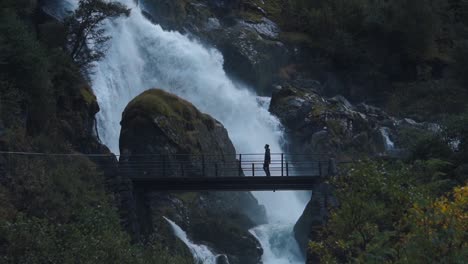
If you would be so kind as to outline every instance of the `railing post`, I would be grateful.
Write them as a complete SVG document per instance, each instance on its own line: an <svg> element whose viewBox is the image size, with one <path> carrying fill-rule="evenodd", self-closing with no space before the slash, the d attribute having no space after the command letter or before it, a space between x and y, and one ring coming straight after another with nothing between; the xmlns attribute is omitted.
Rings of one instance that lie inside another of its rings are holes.
<svg viewBox="0 0 468 264"><path fill-rule="evenodd" d="M288 178L289 174L289 162L286 162L286 175Z"/></svg>
<svg viewBox="0 0 468 264"><path fill-rule="evenodd" d="M322 165L320 160L319 162L319 175L321 178L322 174Z"/></svg>
<svg viewBox="0 0 468 264"><path fill-rule="evenodd" d="M255 165L256 164L252 163L252 175L254 178L255 174Z"/></svg>
<svg viewBox="0 0 468 264"><path fill-rule="evenodd" d="M215 163L215 177L218 177L218 165L219 164Z"/></svg>
<svg viewBox="0 0 468 264"><path fill-rule="evenodd" d="M206 172L205 167L205 157L206 156L202 155L202 176L205 177L206 177L205 172Z"/></svg>
<svg viewBox="0 0 468 264"><path fill-rule="evenodd" d="M283 173L284 167L283 169L284 165L283 166L284 162L284 153L281 153L281 174L282 178L284 175L284 171Z"/></svg>
<svg viewBox="0 0 468 264"><path fill-rule="evenodd" d="M184 172L184 164L182 163L180 164L181 170L181 175L183 178L185 173Z"/></svg>
<svg viewBox="0 0 468 264"><path fill-rule="evenodd" d="M238 176L241 176L242 166L242 154L239 154L239 159L238 172Z"/></svg>

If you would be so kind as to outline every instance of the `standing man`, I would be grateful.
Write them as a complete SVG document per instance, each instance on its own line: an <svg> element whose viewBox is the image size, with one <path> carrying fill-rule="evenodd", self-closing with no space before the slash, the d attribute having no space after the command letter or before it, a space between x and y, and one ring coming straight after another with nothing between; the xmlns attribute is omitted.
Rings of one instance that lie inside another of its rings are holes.
<svg viewBox="0 0 468 264"><path fill-rule="evenodd" d="M268 177L272 176L270 174L269 166L271 162L271 158L269 146L267 143L264 148L265 148L265 152L263 168L265 172L267 177Z"/></svg>

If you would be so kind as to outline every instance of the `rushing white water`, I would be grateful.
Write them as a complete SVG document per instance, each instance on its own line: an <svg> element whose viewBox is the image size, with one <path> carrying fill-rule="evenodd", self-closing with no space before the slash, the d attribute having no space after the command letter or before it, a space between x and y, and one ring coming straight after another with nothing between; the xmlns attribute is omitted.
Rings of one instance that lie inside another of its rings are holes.
<svg viewBox="0 0 468 264"><path fill-rule="evenodd" d="M281 152L282 131L279 121L269 113L263 100L257 101L256 95L228 78L223 68L223 56L215 49L205 47L198 42L176 32L163 30L159 25L155 25L146 19L132 0L119 0L133 9L129 18L108 22L106 28L112 37L106 58L95 65L95 73L92 77L92 85L101 109L98 115L98 131L103 142L115 153L119 152L118 143L122 111L129 101L145 90L154 87L162 88L191 102L202 111L211 115L222 122L228 131L238 153L262 153L264 144L269 143L272 152ZM255 192L255 197L266 207L269 224L251 230L258 238L265 250L263 260L265 264L304 263L298 255L297 244L293 241L292 228L305 207L294 192ZM196 248L197 253L202 248Z"/></svg>
<svg viewBox="0 0 468 264"><path fill-rule="evenodd" d="M267 224L251 229L250 231L260 242L264 251L262 261L267 264L272 263L279 264L304 263L304 259L300 258L301 254L298 250L297 243L291 234L293 230L293 225L289 224ZM285 254L286 251L290 254Z"/></svg>
<svg viewBox="0 0 468 264"><path fill-rule="evenodd" d="M174 233L181 241L185 243L193 255L194 258L197 263L210 264L216 264L216 260L217 256L207 247L203 245L198 245L189 240L185 231L184 231L176 224L171 220L165 217L164 218L170 225Z"/></svg>
<svg viewBox="0 0 468 264"><path fill-rule="evenodd" d="M383 138L384 138L385 148L386 151L391 151L395 149L395 147L394 142L390 139L389 132L387 127L384 127L380 128L380 130L381 133Z"/></svg>

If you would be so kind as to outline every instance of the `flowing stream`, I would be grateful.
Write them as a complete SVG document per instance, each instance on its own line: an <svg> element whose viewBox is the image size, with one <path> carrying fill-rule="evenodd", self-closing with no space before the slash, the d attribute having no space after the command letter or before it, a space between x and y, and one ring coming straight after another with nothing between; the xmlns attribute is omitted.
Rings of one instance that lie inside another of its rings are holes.
<svg viewBox="0 0 468 264"><path fill-rule="evenodd" d="M281 145L283 132L279 121L269 113L264 100L259 100L254 93L230 80L223 69L223 56L217 49L206 47L191 38L174 31L166 31L146 19L132 0L119 0L133 9L130 17L109 21L105 27L112 38L106 57L96 65L92 79L92 86L97 97L101 110L98 114L98 131L103 142L115 153L119 153L119 140L121 115L128 102L146 89L157 87L177 95L189 101L202 111L211 115L223 123L238 153L262 153L264 144L269 143L272 152L282 152ZM254 192L255 197L266 207L269 223L250 230L259 240L265 252L263 258L264 264L281 264L304 263L304 259L300 255L292 231L293 226L303 211L305 204L294 192ZM68 0L68 4L75 7L78 0ZM198 248L191 248L192 252Z"/></svg>

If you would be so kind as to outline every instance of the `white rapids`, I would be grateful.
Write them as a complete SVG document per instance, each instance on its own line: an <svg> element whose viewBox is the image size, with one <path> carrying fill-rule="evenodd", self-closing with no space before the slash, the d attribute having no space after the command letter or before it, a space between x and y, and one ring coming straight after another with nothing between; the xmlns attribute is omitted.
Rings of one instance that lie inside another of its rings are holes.
<svg viewBox="0 0 468 264"><path fill-rule="evenodd" d="M186 232L171 220L165 217L164 218L170 225L176 237L178 237L181 241L185 243L191 252L194 258L195 262L199 263L208 264L216 264L217 255L212 252L209 248L203 245L199 245L192 242L187 236Z"/></svg>

